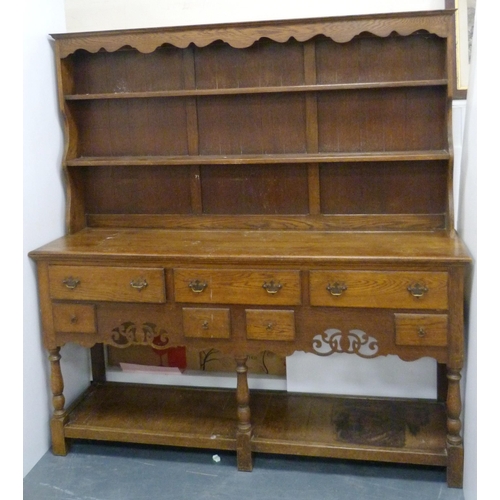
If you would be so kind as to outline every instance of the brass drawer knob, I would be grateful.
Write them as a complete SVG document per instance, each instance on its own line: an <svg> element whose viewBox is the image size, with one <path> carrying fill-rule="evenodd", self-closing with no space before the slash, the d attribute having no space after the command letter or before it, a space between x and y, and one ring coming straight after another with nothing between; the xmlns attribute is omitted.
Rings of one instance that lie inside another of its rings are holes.
<svg viewBox="0 0 500 500"><path fill-rule="evenodd" d="M332 284L329 283L326 288L327 291L333 296L340 296L344 293L343 292L347 290L347 286L343 283L336 282Z"/></svg>
<svg viewBox="0 0 500 500"><path fill-rule="evenodd" d="M206 288L208 283L200 281L199 279L192 281L189 282L189 287L193 293L202 293Z"/></svg>
<svg viewBox="0 0 500 500"><path fill-rule="evenodd" d="M80 280L76 278L70 277L66 278L61 282L67 287L67 288L72 290L76 288L80 283Z"/></svg>
<svg viewBox="0 0 500 500"><path fill-rule="evenodd" d="M144 279L136 279L138 280L133 280L130 282L130 286L135 289L139 291L140 291L147 287L148 285L147 281Z"/></svg>
<svg viewBox="0 0 500 500"><path fill-rule="evenodd" d="M424 328L423 327L419 327L418 330L418 337L420 338L424 338L426 336L426 332Z"/></svg>
<svg viewBox="0 0 500 500"><path fill-rule="evenodd" d="M267 293L272 294L276 294L282 289L283 285L282 285L278 282L279 283L275 283L272 279L268 284L268 282L264 282L262 286L266 291Z"/></svg>
<svg viewBox="0 0 500 500"><path fill-rule="evenodd" d="M205 319L202 323L201 328L204 330L208 330L209 328L209 322L206 320Z"/></svg>
<svg viewBox="0 0 500 500"><path fill-rule="evenodd" d="M423 285L419 283L414 283L416 284L409 285L407 289L412 296L416 298L420 298L424 296L424 294L428 292L428 288Z"/></svg>

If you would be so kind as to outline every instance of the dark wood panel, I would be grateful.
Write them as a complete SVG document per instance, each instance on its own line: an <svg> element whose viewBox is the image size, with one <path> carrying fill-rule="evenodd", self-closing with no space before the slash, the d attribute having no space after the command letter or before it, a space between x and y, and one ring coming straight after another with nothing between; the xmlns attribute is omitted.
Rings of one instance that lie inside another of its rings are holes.
<svg viewBox="0 0 500 500"><path fill-rule="evenodd" d="M320 167L321 211L327 214L434 214L445 213L447 208L447 183L448 175L447 162L404 162L382 163L355 163L324 165Z"/></svg>
<svg viewBox="0 0 500 500"><path fill-rule="evenodd" d="M149 54L141 53L135 50L120 50L113 54L104 51L92 54L80 49L67 58L73 65L74 85L73 92L80 94L113 93L144 91L179 90L184 88L184 79L182 69L182 52L172 47L164 46Z"/></svg>
<svg viewBox="0 0 500 500"><path fill-rule="evenodd" d="M447 117L447 102L446 89L439 87L416 88L372 89L318 93L319 148L320 152L402 151L441 149L447 149L446 121Z"/></svg>
<svg viewBox="0 0 500 500"><path fill-rule="evenodd" d="M181 167L147 166L142 171L132 166L111 166L113 167L84 168L84 191L86 196L85 205L87 213L100 214L184 214L191 213L191 179L189 169Z"/></svg>
<svg viewBox="0 0 500 500"><path fill-rule="evenodd" d="M147 99L108 100L100 101L74 101L70 103L78 130L79 151L81 156L159 155L188 155L186 107L186 102L180 98L164 99Z"/></svg>
<svg viewBox="0 0 500 500"><path fill-rule="evenodd" d="M204 213L209 214L304 214L308 213L308 171L306 166L298 165L258 166L236 166L213 166L201 168L202 200Z"/></svg>
<svg viewBox="0 0 500 500"><path fill-rule="evenodd" d="M262 39L245 49L236 49L224 43L215 43L205 47L195 49L196 78L197 89L220 89L231 88L299 85L304 83L303 68L303 49L301 44L293 40L283 44Z"/></svg>
<svg viewBox="0 0 500 500"><path fill-rule="evenodd" d="M248 94L239 96L222 96L198 97L199 151L201 155L242 154L273 154L306 153L305 96L300 94L264 94L256 95Z"/></svg>
<svg viewBox="0 0 500 500"><path fill-rule="evenodd" d="M446 40L429 33L405 37L394 35L385 39L371 36L361 36L357 37L349 43L337 43L324 37L319 37L316 41L316 52L318 83L324 84L356 82L361 83L384 81L430 80L446 78Z"/></svg>

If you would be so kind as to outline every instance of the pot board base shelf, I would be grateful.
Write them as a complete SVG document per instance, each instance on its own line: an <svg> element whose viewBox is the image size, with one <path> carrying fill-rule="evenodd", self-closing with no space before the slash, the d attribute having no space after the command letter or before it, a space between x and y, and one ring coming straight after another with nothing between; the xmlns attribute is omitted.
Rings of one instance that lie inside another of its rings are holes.
<svg viewBox="0 0 500 500"><path fill-rule="evenodd" d="M255 452L406 463L439 466L447 466L445 403L428 400L369 398L289 393L282 391L255 391L250 394L250 410L252 417L252 428L247 453ZM64 438L86 439L224 450L237 450L237 402L234 390L185 387L174 387L121 383L100 383L92 385L66 414L64 428Z"/></svg>

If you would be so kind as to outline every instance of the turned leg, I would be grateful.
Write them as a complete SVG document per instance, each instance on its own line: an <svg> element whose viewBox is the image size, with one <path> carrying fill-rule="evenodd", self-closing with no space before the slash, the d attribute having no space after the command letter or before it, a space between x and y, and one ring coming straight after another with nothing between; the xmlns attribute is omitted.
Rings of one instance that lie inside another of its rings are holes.
<svg viewBox="0 0 500 500"><path fill-rule="evenodd" d="M462 406L461 402L460 385L461 375L459 370L448 368L447 376L448 380L447 411L447 451L448 455L447 482L449 487L461 488L463 480L463 463L464 459L463 442L461 435L461 422L460 418Z"/></svg>
<svg viewBox="0 0 500 500"><path fill-rule="evenodd" d="M54 411L50 422L52 441L52 450L55 455L66 455L68 451L66 441L64 437L64 426L67 420L65 409L64 411L65 399L63 393L64 386L62 374L60 366L60 347L49 350L49 358L51 370L50 381L51 381L52 401Z"/></svg>
<svg viewBox="0 0 500 500"><path fill-rule="evenodd" d="M238 470L243 471L251 471L253 467L252 461L251 444L250 442L252 433L249 402L249 389L248 387L246 357L236 359L237 369L237 393L236 391L238 424L237 431L237 462Z"/></svg>

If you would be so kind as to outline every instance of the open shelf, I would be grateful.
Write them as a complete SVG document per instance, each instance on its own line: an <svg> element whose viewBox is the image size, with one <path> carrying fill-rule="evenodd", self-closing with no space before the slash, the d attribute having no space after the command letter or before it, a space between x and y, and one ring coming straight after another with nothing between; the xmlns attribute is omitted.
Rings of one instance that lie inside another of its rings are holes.
<svg viewBox="0 0 500 500"><path fill-rule="evenodd" d="M392 400L380 398L363 398L294 394L275 391L251 391L250 402L253 427L252 450L258 452L321 456L336 458L348 458L433 465L446 465L446 421L444 404L425 400ZM64 431L65 437L219 449L236 449L237 414L236 396L233 390L188 388L110 383L92 386L69 412Z"/></svg>
<svg viewBox="0 0 500 500"><path fill-rule="evenodd" d="M257 87L220 88L208 89L199 88L195 89L124 92L100 93L76 94L67 94L63 97L68 101L77 100L84 100L117 99L168 97L190 97L220 95L229 95L271 93L306 92L346 90L409 87L446 86L448 81L443 79L433 80L395 81L385 82L361 82L330 84L299 85L293 86Z"/></svg>
<svg viewBox="0 0 500 500"><path fill-rule="evenodd" d="M102 156L94 157L84 156L66 160L66 165L72 167L84 166L89 167L112 166L185 165L210 165L267 164L272 165L294 163L324 163L357 162L400 161L450 160L450 152L442 150L408 151L383 151L340 153L266 154L244 155L204 155L148 156Z"/></svg>
<svg viewBox="0 0 500 500"><path fill-rule="evenodd" d="M69 419L64 431L66 437L75 438L132 442L138 443L223 449L236 449L236 413L233 390L210 390L210 400L205 399L206 391L201 389L170 388L130 384L108 383L90 387L69 411Z"/></svg>

